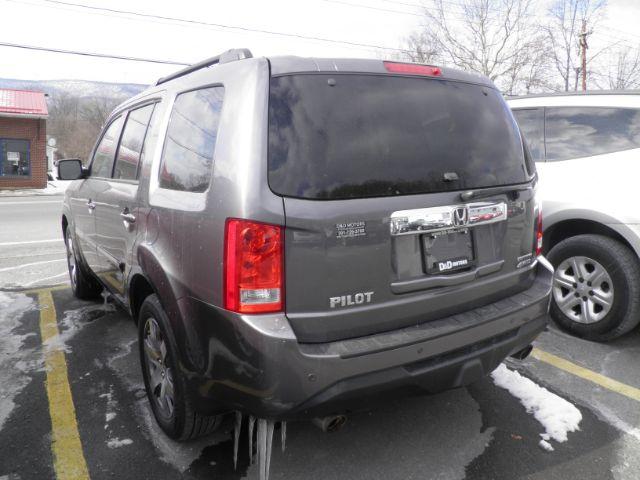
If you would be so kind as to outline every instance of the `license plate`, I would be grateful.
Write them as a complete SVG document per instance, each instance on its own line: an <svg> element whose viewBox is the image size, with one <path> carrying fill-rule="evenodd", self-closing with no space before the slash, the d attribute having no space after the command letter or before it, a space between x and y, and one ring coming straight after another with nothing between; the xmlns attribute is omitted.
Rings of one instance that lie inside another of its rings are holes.
<svg viewBox="0 0 640 480"><path fill-rule="evenodd" d="M463 229L461 230L446 232L439 232L422 236L425 268L428 274L443 274L472 268L474 261L472 235L469 229Z"/></svg>

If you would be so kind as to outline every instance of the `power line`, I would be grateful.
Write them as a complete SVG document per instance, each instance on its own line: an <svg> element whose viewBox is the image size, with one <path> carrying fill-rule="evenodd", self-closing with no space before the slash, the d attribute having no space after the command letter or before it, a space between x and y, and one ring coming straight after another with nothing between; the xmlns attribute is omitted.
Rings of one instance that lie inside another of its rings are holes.
<svg viewBox="0 0 640 480"><path fill-rule="evenodd" d="M55 53L93 57L106 58L120 60L142 62L161 64L185 66L191 65L188 63L158 59L117 55L82 51L53 48L33 45L19 44L0 41L0 47L4 47L24 49L50 52Z"/></svg>
<svg viewBox="0 0 640 480"><path fill-rule="evenodd" d="M404 53L410 53L410 50L373 44L333 39L324 37L310 36L301 34L275 31L227 24L208 22L199 20L184 18L152 14L134 11L87 5L59 0L39 0L51 4L68 6L90 10L122 15L127 15L155 20L184 23L195 25L262 34L307 40L318 41L327 43L347 45L354 47L365 48L371 48L377 50L389 50ZM17 0L4 0L15 2ZM31 2L26 4L34 5ZM17 3L26 3L17 1Z"/></svg>

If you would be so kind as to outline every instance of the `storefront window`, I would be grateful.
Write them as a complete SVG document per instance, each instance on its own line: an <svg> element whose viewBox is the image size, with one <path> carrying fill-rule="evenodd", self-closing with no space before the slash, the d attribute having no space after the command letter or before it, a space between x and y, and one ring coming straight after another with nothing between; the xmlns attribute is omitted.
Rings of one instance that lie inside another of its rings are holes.
<svg viewBox="0 0 640 480"><path fill-rule="evenodd" d="M0 176L31 176L30 153L30 146L29 141L25 140L11 139L0 139Z"/></svg>

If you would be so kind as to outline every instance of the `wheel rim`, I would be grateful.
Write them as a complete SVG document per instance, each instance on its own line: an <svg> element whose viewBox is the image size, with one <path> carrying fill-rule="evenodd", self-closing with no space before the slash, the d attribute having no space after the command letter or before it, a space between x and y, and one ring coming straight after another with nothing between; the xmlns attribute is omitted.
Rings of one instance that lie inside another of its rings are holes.
<svg viewBox="0 0 640 480"><path fill-rule="evenodd" d="M173 373L167 362L167 344L155 319L149 318L145 321L144 336L144 348L149 385L152 398L158 408L164 417L171 418L173 414L175 402Z"/></svg>
<svg viewBox="0 0 640 480"><path fill-rule="evenodd" d="M66 242L67 246L67 260L70 279L73 287L75 288L77 284L77 264L75 256L74 247L72 236L68 233Z"/></svg>
<svg viewBox="0 0 640 480"><path fill-rule="evenodd" d="M614 289L612 280L606 269L598 262L590 258L582 256L576 256L565 259L555 270L553 285L553 296L556 304L565 316L578 323L589 324L602 320L612 308L614 299Z"/></svg>

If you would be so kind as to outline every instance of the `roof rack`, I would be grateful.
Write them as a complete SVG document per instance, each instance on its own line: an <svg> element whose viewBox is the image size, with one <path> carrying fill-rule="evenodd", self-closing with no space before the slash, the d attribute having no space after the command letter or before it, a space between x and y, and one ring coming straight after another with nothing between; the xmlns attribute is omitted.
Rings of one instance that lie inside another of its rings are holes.
<svg viewBox="0 0 640 480"><path fill-rule="evenodd" d="M221 64L253 57L249 49L243 48L241 49L230 49L217 56L209 58L184 68L178 71L157 80L156 86L174 79L184 76L201 69L217 64Z"/></svg>

